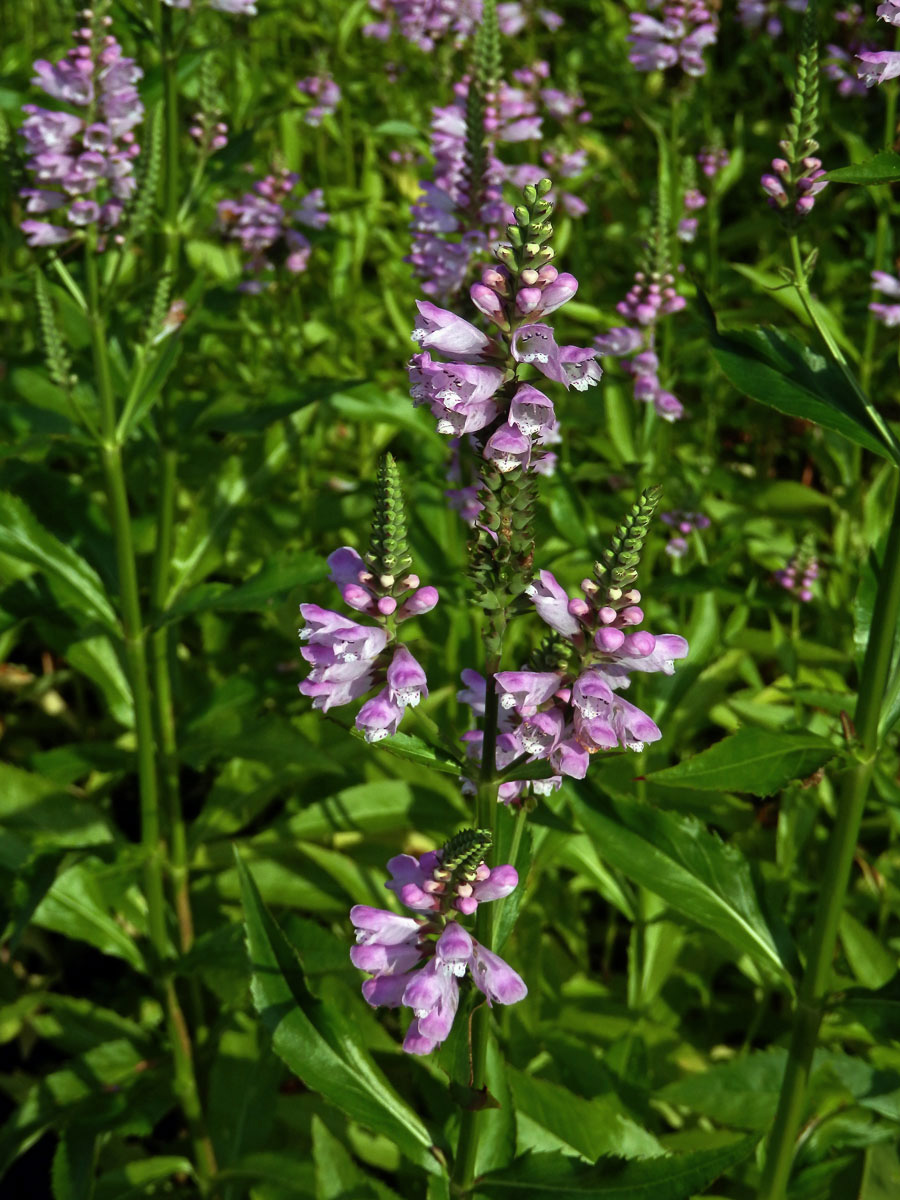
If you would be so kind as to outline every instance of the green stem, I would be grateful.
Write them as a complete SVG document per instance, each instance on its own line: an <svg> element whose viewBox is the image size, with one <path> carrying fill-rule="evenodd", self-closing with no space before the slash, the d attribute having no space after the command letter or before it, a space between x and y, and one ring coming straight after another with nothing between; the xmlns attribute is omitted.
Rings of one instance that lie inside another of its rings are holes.
<svg viewBox="0 0 900 1200"><path fill-rule="evenodd" d="M121 446L117 438L115 404L104 317L100 303L96 245L89 242L85 255L88 309L95 374L101 409L102 459L115 546L126 666L133 696L145 885L150 938L157 969L165 971L163 990L174 1065L174 1088L191 1130L200 1187L205 1191L216 1166L211 1143L205 1134L189 1034L166 963L169 956L163 876L164 848L162 844L159 796L157 783L152 703L147 667L145 633L140 603L136 561Z"/></svg>
<svg viewBox="0 0 900 1200"><path fill-rule="evenodd" d="M900 495L898 491L879 580L868 643L861 673L856 713L857 763L843 779L836 822L831 833L821 878L826 881L816 914L805 972L799 989L788 1058L757 1200L784 1200L798 1133L805 1112L809 1074L827 997L840 919L846 895L862 817L876 761L879 741L878 728L891 662L894 638L900 613Z"/></svg>
<svg viewBox="0 0 900 1200"><path fill-rule="evenodd" d="M493 840L496 829L497 788L495 764L498 727L498 699L492 676L500 669L500 654L495 654L487 661L485 675L487 681L481 764L476 801L476 826L490 831ZM474 1178L483 1111L469 1108L463 1111L452 1176L453 1188L462 1195L470 1192ZM471 1085L476 1093L485 1087L487 1056L490 1033L490 1011L486 1004L481 1004L472 1015L471 1062L472 1066ZM481 904L476 913L475 935L479 942L490 947L493 939L494 919L494 904Z"/></svg>

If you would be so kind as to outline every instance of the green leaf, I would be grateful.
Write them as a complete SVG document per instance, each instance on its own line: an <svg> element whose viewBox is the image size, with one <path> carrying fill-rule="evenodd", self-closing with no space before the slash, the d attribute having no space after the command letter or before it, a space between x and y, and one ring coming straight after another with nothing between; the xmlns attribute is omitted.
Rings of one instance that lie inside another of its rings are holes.
<svg viewBox="0 0 900 1200"><path fill-rule="evenodd" d="M528 1153L515 1161L510 1167L483 1177L476 1185L476 1196L552 1197L556 1200L584 1200L588 1197L598 1197L604 1200L687 1200L710 1185L715 1179L750 1156L759 1139L751 1136L722 1147L682 1155L661 1157L641 1162L625 1162L611 1158L602 1159L592 1166L560 1153Z"/></svg>
<svg viewBox="0 0 900 1200"><path fill-rule="evenodd" d="M51 1181L54 1200L92 1200L94 1192L94 1164L97 1132L73 1124L61 1132L52 1164Z"/></svg>
<svg viewBox="0 0 900 1200"><path fill-rule="evenodd" d="M813 734L774 731L752 727L744 727L701 753L678 764L649 774L648 781L666 786L692 788L704 790L745 792L760 797L773 795L792 780L807 778L831 759L838 752L830 742Z"/></svg>
<svg viewBox="0 0 900 1200"><path fill-rule="evenodd" d="M122 958L138 971L146 971L143 957L136 943L110 912L96 873L103 866L97 858L88 858L72 866L59 875L35 911L33 922L37 925L88 943L104 953Z"/></svg>
<svg viewBox="0 0 900 1200"><path fill-rule="evenodd" d="M462 762L440 747L428 743L417 736L400 731L392 736L374 744L373 748L429 767L434 770L453 775L464 773L465 766ZM364 735L356 729L348 729L350 735L361 741L365 741Z"/></svg>
<svg viewBox="0 0 900 1200"><path fill-rule="evenodd" d="M183 1176L194 1179L194 1169L190 1159L178 1156L155 1156L132 1162L103 1174L97 1182L94 1200L130 1200L156 1193L153 1185L176 1176Z"/></svg>
<svg viewBox="0 0 900 1200"><path fill-rule="evenodd" d="M234 586L223 583L202 584L185 593L165 614L164 619L168 621L179 619L189 614L206 611L223 611L240 612L263 611L285 596L291 589L324 579L328 573L327 563L316 553L304 552L288 556L276 556L268 562L246 583Z"/></svg>
<svg viewBox="0 0 900 1200"><path fill-rule="evenodd" d="M831 170L826 173L825 177L828 181L866 186L872 186L900 181L900 155L892 151L882 151L867 160Z"/></svg>
<svg viewBox="0 0 900 1200"><path fill-rule="evenodd" d="M12 829L27 834L39 847L81 847L110 843L114 838L108 819L94 805L71 794L47 778L0 762L0 819L5 829Z"/></svg>
<svg viewBox="0 0 900 1200"><path fill-rule="evenodd" d="M740 392L789 416L812 421L886 458L892 456L875 424L837 366L777 329L766 327L722 332L712 328L711 339L714 356L728 379Z"/></svg>
<svg viewBox="0 0 900 1200"><path fill-rule="evenodd" d="M855 989L847 992L836 1006L836 1011L841 1020L860 1024L872 1037L885 1041L900 1041L900 981L895 977L887 985L875 992Z"/></svg>
<svg viewBox="0 0 900 1200"><path fill-rule="evenodd" d="M507 1073L515 1104L520 1144L573 1150L593 1162L601 1154L614 1152L623 1158L649 1158L663 1154L663 1149L655 1137L618 1110L615 1102L607 1097L585 1098L556 1083L507 1067ZM541 1131L546 1131L552 1135L548 1140Z"/></svg>
<svg viewBox="0 0 900 1200"><path fill-rule="evenodd" d="M36 567L45 573L60 598L74 607L76 613L88 621L96 622L114 632L118 632L118 622L99 575L82 557L44 528L20 499L8 493L0 493L0 551Z"/></svg>
<svg viewBox="0 0 900 1200"><path fill-rule="evenodd" d="M898 966L896 953L888 948L881 939L848 912L843 911L840 918L840 940L848 962L856 979L862 986L876 990L882 987L896 974Z"/></svg>
<svg viewBox="0 0 900 1200"><path fill-rule="evenodd" d="M366 1175L355 1162L343 1143L336 1138L318 1116L313 1116L312 1123L313 1156L316 1174L316 1200L400 1200L394 1191Z"/></svg>
<svg viewBox="0 0 900 1200"><path fill-rule="evenodd" d="M649 805L623 796L611 799L603 810L584 801L581 791L568 797L574 813L605 859L634 881L656 894L683 916L716 933L739 952L748 954L757 962L789 983L794 956L785 933L774 927L764 913L749 863L737 849L707 832L697 821L653 808Z"/></svg>
<svg viewBox="0 0 900 1200"><path fill-rule="evenodd" d="M236 856L245 914L247 941L252 973L252 998L271 1037L274 1049L311 1090L317 1091L356 1121L392 1139L409 1159L433 1174L440 1170L429 1131L415 1112L392 1087L362 1044L358 1030L335 1006L323 1004L309 992L298 960L274 919L264 907L251 874L240 857Z"/></svg>

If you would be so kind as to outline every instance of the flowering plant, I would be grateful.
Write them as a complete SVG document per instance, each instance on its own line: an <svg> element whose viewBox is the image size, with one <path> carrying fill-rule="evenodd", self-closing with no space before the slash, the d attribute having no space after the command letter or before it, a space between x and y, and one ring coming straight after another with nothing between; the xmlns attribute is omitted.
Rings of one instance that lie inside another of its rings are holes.
<svg viewBox="0 0 900 1200"><path fill-rule="evenodd" d="M897 203L900 4L706 3L393 0L275 4L267 0L99 0L73 23L60 6L6 6L0 94L0 395L0 874L5 905L0 931L0 1195L76 1200L347 1200L633 1199L885 1200L897 1190L898 763L900 570Z"/></svg>

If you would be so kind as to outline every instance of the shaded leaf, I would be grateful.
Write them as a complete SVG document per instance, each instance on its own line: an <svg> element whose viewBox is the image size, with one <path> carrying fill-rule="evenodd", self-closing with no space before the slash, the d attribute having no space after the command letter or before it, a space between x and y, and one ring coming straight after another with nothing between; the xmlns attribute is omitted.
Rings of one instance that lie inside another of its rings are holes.
<svg viewBox="0 0 900 1200"><path fill-rule="evenodd" d="M54 1200L92 1200L94 1192L94 1164L97 1136L96 1131L83 1128L75 1124L66 1128L61 1132L51 1167L51 1183Z"/></svg>
<svg viewBox="0 0 900 1200"><path fill-rule="evenodd" d="M612 1158L602 1159L592 1166L560 1153L528 1153L504 1170L492 1173L478 1181L475 1193L479 1196L553 1197L557 1200L582 1200L586 1197L601 1197L607 1200L688 1200L725 1172L748 1158L759 1140L752 1136L723 1147L675 1156L667 1156L640 1162L626 1162Z"/></svg>
<svg viewBox="0 0 900 1200"><path fill-rule="evenodd" d="M190 1179L194 1179L194 1168L189 1159L179 1156L154 1156L132 1162L103 1174L97 1182L93 1200L134 1200L147 1195L155 1184L174 1177L182 1176Z"/></svg>
<svg viewBox="0 0 900 1200"><path fill-rule="evenodd" d="M36 567L45 573L57 593L86 620L98 623L115 632L119 628L116 615L99 576L92 566L71 548L43 527L20 499L8 493L0 493L0 551Z"/></svg>
<svg viewBox="0 0 900 1200"><path fill-rule="evenodd" d="M623 1158L649 1158L664 1153L656 1138L617 1109L615 1102L606 1097L587 1099L554 1082L509 1068L507 1074L514 1099L519 1129L519 1144L563 1147L576 1151L591 1162L602 1154L615 1152ZM552 1134L551 1139L544 1139L531 1128L532 1123Z"/></svg>
<svg viewBox="0 0 900 1200"><path fill-rule="evenodd" d="M142 955L135 941L110 912L95 874L98 859L85 859L66 870L58 876L34 913L33 922L40 926L93 945L100 951L123 959L138 971L145 971L145 966Z"/></svg>

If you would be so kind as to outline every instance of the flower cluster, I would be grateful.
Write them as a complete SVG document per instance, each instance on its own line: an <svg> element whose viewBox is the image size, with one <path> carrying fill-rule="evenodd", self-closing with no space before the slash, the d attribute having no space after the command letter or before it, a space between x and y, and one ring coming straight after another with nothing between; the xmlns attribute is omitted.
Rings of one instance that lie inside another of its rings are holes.
<svg viewBox="0 0 900 1200"><path fill-rule="evenodd" d="M869 306L869 310L881 324L892 328L900 325L900 278L883 271L872 271L872 288L896 302L894 303L871 302Z"/></svg>
<svg viewBox="0 0 900 1200"><path fill-rule="evenodd" d="M463 285L473 258L485 253L494 228L502 218L501 187L503 168L495 158L494 145L505 135L507 140L533 136L532 126L519 124L520 116L515 107L507 106L502 119L496 115L493 106L486 111L484 121L487 151L483 177L475 182L480 191L478 198L470 196L471 185L466 162L466 102L469 80L456 85L454 103L432 109L431 147L435 162L433 180L419 182L423 194L411 208L412 247L407 258L427 295L448 301Z"/></svg>
<svg viewBox="0 0 900 1200"><path fill-rule="evenodd" d="M696 236L699 222L697 217L693 214L703 209L707 202L705 195L696 188L688 188L683 195L684 214L679 220L676 229L676 235L678 239L686 243L693 242Z"/></svg>
<svg viewBox="0 0 900 1200"><path fill-rule="evenodd" d="M797 12L805 12L809 0L738 0L737 15L740 22L749 31L757 31L763 28L772 37L778 37L783 30L780 10L785 9Z"/></svg>
<svg viewBox="0 0 900 1200"><path fill-rule="evenodd" d="M712 3L695 0L673 3L656 0L646 0L651 12L661 8L660 19L644 13L631 13L632 30L627 39L631 45L629 60L637 70L646 72L680 66L685 73L692 76L702 76L707 71L702 51L716 42L718 34L718 17Z"/></svg>
<svg viewBox="0 0 900 1200"><path fill-rule="evenodd" d="M684 407L675 395L663 387L659 374L660 362L655 350L657 326L660 319L684 309L686 300L676 292L674 276L668 269L664 253L664 241L657 230L657 265L637 272L634 283L623 301L617 305L617 311L633 324L616 327L594 339L594 345L601 354L627 359L622 365L632 377L634 398L644 403L652 403L658 415L666 421L673 422L684 417Z"/></svg>
<svg viewBox="0 0 900 1200"><path fill-rule="evenodd" d="M783 212L785 221L790 226L794 226L814 209L815 198L828 184L821 160L816 153L820 145L815 139L818 122L818 104L819 78L817 28L815 10L809 7L804 18L800 49L797 58L797 73L789 120L785 130L785 135L779 143L781 154L772 160L772 173L763 173L760 182L771 206Z"/></svg>
<svg viewBox="0 0 900 1200"><path fill-rule="evenodd" d="M660 514L660 518L663 523L673 530L674 535L670 539L666 545L665 550L672 558L680 558L686 553L688 548L687 535L709 528L711 522L707 515L697 512L692 512L681 510L675 510Z"/></svg>
<svg viewBox="0 0 900 1200"><path fill-rule="evenodd" d="M429 611L439 602L437 588L421 585L418 576L409 573L400 579L391 574L376 574L353 548L344 546L329 555L330 576L348 606L376 621L376 625L359 624L343 614L311 604L299 605L305 624L299 635L307 644L300 652L312 668L307 679L299 684L300 693L313 699L313 707L324 711L359 700L378 686L382 689L364 704L357 715L355 725L371 743L395 734L407 706L416 706L428 693L425 672L406 647L396 643L396 624Z"/></svg>
<svg viewBox="0 0 900 1200"><path fill-rule="evenodd" d="M633 671L674 673L674 660L687 656L688 644L680 635L656 635L630 628L643 620L639 592L633 588L623 592L619 600L596 605L598 587L592 580L583 581L584 599L571 599L551 573L543 570L527 592L544 621L571 645L573 665L549 671L505 671L493 676L500 703L500 731L497 741L496 768L503 772L518 762L548 760L554 775L540 783L539 793L558 786L562 777L584 778L592 753L627 748L636 751L661 737L661 732L649 716L618 693L629 685ZM466 671L462 680L468 686L457 697L470 704L474 715L484 714L486 684L478 672ZM524 794L525 783L511 779L500 784L498 799L508 804ZM465 735L469 755L480 763L482 734L476 731Z"/></svg>
<svg viewBox="0 0 900 1200"><path fill-rule="evenodd" d="M192 124L189 129L189 134L197 144L203 154L211 154L224 148L228 142L228 124L216 119L215 115L203 112L195 112L192 118Z"/></svg>
<svg viewBox="0 0 900 1200"><path fill-rule="evenodd" d="M20 223L30 246L59 245L94 225L102 234L116 226L136 185L132 167L139 150L132 131L142 121L144 110L135 83L143 76L133 59L124 56L117 40L107 32L112 20L85 10L81 15L86 24L75 32L76 44L59 63L36 60L34 82L48 97L84 111L84 116L29 104L22 107L26 117L21 129L28 156L27 165L36 186L21 189L28 214L53 214L53 222L28 217Z"/></svg>
<svg viewBox="0 0 900 1200"><path fill-rule="evenodd" d="M481 0L369 0L369 7L380 19L363 26L363 35L383 41L389 38L395 25L400 35L424 51L431 51L437 42L452 34L458 43L464 41L475 29L481 16Z"/></svg>
<svg viewBox="0 0 900 1200"><path fill-rule="evenodd" d="M572 275L558 272L551 264L552 250L542 249L551 229L546 221L552 206L546 198L550 182L524 189L528 203L516 209L517 224L507 228L522 250L524 236L536 239L524 246L532 265L519 269L514 246L498 247L499 265L484 269L481 280L469 289L476 308L503 334L507 346L458 315L426 301L418 301L419 323L411 336L422 348L410 361L411 396L416 405L428 404L437 421L438 432L454 437L475 433L478 451L503 474L519 467L537 469L541 456L536 449L556 439L557 423L552 401L532 384L519 380L520 369L529 364L546 378L581 391L596 384L601 376L596 349L557 345L552 328L538 318L546 317L573 297L579 285Z"/></svg>
<svg viewBox="0 0 900 1200"><path fill-rule="evenodd" d="M412 1008L414 1016L405 1036L403 1050L420 1055L429 1054L448 1037L458 1008L461 985L468 975L490 1004L516 1004L528 994L524 980L501 958L481 944L459 923L458 914L469 916L483 903L505 898L519 884L516 870L510 865L489 868L482 857L490 836L478 831L464 831L451 839L443 849L416 857L402 853L387 863L393 879L385 885L418 917L408 917L365 905L355 905L349 913L358 939L350 954L353 965L373 976L362 984L362 993L369 1005Z"/></svg>
<svg viewBox="0 0 900 1200"><path fill-rule="evenodd" d="M505 169L505 179L519 189L529 184L535 184L546 174L559 179L573 179L583 174L587 166L588 158L586 150L570 142L573 127L589 123L593 119L580 93L566 91L547 85L549 77L549 64L544 60L538 60L529 67L519 68L513 72L513 77L530 99L535 114L540 113L539 121L550 118L564 127L554 143L550 142L546 134L542 137L541 165L519 164ZM550 194L555 204L570 217L579 218L587 212L587 206L581 198L570 191L561 191L558 197Z"/></svg>
<svg viewBox="0 0 900 1200"><path fill-rule="evenodd" d="M320 188L309 192L293 207L287 207L300 179L298 175L283 169L266 176L253 185L253 190L237 200L222 200L217 207L220 228L226 237L239 242L247 258L245 269L256 278L241 284L242 291L261 292L265 286L261 276L281 265L292 275L306 270L311 249L308 239L293 226L297 224L313 229L320 229L328 224L329 216L323 209L323 193Z"/></svg>
<svg viewBox="0 0 900 1200"><path fill-rule="evenodd" d="M309 77L297 81L296 85L299 91L313 99L315 103L305 111L304 118L306 124L315 127L319 126L325 116L333 114L341 98L341 89L329 74L323 74Z"/></svg>
<svg viewBox="0 0 900 1200"><path fill-rule="evenodd" d="M809 548L805 547L794 554L785 568L777 570L774 574L774 581L802 603L809 603L813 598L813 586L820 573L818 560Z"/></svg>
<svg viewBox="0 0 900 1200"><path fill-rule="evenodd" d="M801 159L799 165L790 163L783 157L774 157L771 164L773 173L764 174L761 178L761 185L768 198L770 206L781 209L791 208L799 216L809 215L815 204L815 197L828 185L821 160L812 154Z"/></svg>
<svg viewBox="0 0 900 1200"><path fill-rule="evenodd" d="M730 161L730 155L726 149L719 147L704 147L696 156L696 160L704 176L708 179L712 180L723 170L727 167Z"/></svg>
<svg viewBox="0 0 900 1200"><path fill-rule="evenodd" d="M884 51L861 49L856 55L858 77L866 88L900 76L900 50ZM900 27L900 0L885 0L876 8L876 14L879 19L895 27Z"/></svg>
<svg viewBox="0 0 900 1200"><path fill-rule="evenodd" d="M674 661L685 657L689 646L681 635L655 635L635 628L644 620L640 593L633 585L637 578L636 565L659 489L643 494L627 522L617 530L614 546L595 567L594 577L582 580L582 596L572 599L549 571L541 571L525 592L553 634L529 669L499 672L492 679L500 700L496 764L497 771L510 773L511 778L502 782L498 798L507 803L522 795L526 786L515 779L515 764L547 759L554 775L542 782L542 791L559 785L562 775L583 779L593 752L623 748L639 751L662 735L648 715L621 696L634 672L674 673ZM476 671L463 672L465 687L457 699L469 704L476 716L484 714L487 684ZM484 736L476 730L464 736L469 754L478 763Z"/></svg>

